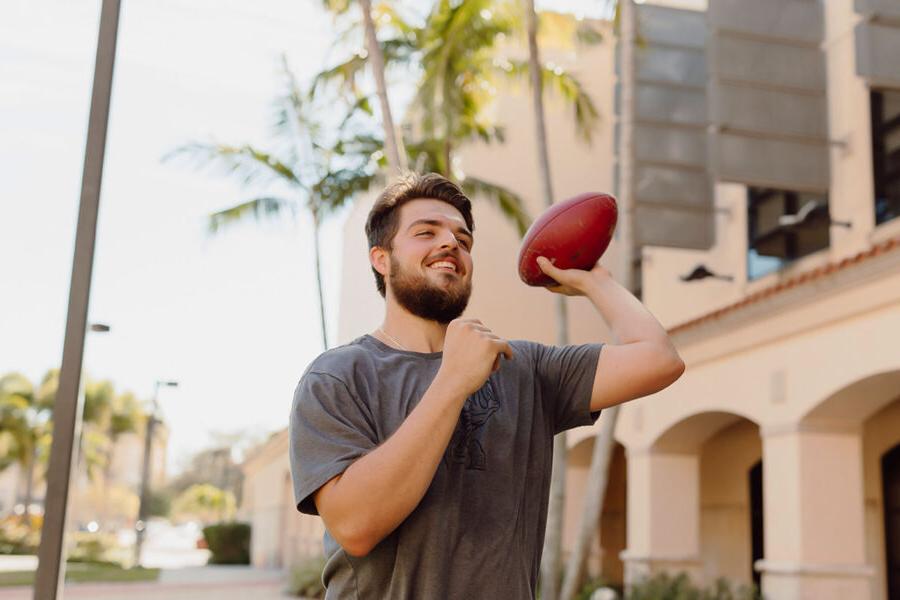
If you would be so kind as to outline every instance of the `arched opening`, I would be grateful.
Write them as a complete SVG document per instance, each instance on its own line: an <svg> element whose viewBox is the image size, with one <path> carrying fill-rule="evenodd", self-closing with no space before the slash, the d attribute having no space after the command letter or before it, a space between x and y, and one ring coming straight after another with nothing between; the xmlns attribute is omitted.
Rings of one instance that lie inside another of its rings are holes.
<svg viewBox="0 0 900 600"><path fill-rule="evenodd" d="M888 600L900 600L900 444L898 444L882 456L881 465L883 500L885 551L885 565Z"/></svg>
<svg viewBox="0 0 900 600"><path fill-rule="evenodd" d="M888 371L869 376L853 382L830 395L810 411L803 419L804 424L817 429L853 432L860 432L862 445L865 563L876 570L872 579L873 597L882 600L900 600L900 585L897 578L900 571L900 541L896 532L900 529L896 485L896 449L900 443L900 371Z"/></svg>
<svg viewBox="0 0 900 600"><path fill-rule="evenodd" d="M622 585L624 580L624 567L620 555L626 546L626 466L625 449L621 444L615 443L609 469L609 477L596 537L589 551L587 569L588 575L592 577L602 576L605 581L614 585ZM573 446L569 451L567 475L565 529L563 539L564 552L568 553L574 545L582 512L584 497L594 444L594 438L590 437Z"/></svg>
<svg viewBox="0 0 900 600"><path fill-rule="evenodd" d="M705 580L713 581L721 577L739 584L760 583L760 577L752 565L763 557L763 478L762 447L758 426L749 420L738 418L734 422L724 427L708 438L700 448L700 552Z"/></svg>
<svg viewBox="0 0 900 600"><path fill-rule="evenodd" d="M652 511L656 521L649 537L657 541L644 550L650 557L672 555L675 547L681 559L655 568L684 571L702 581L711 582L723 577L735 584L758 583L759 578L754 569L755 562L763 557L762 529L763 525L762 443L758 424L741 415L723 411L710 411L692 415L668 427L657 438L649 450L658 462L658 477L664 479L667 500ZM677 539L671 536L678 531Z"/></svg>

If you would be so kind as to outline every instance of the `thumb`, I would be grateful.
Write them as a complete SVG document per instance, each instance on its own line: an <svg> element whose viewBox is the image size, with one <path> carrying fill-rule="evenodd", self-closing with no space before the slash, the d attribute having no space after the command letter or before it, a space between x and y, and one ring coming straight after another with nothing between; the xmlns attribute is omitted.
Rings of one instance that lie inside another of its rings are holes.
<svg viewBox="0 0 900 600"><path fill-rule="evenodd" d="M538 265L545 274L552 277L555 273L559 273L561 270L554 266L552 262L545 257L541 256L536 259Z"/></svg>

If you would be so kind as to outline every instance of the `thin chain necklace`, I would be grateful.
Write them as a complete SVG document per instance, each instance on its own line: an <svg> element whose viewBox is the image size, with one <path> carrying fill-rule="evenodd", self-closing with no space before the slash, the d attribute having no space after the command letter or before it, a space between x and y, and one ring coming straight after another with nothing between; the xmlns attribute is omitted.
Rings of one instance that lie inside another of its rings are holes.
<svg viewBox="0 0 900 600"><path fill-rule="evenodd" d="M405 351L410 351L402 344L392 336L385 331L381 326L376 330L380 332L387 338L401 349Z"/></svg>

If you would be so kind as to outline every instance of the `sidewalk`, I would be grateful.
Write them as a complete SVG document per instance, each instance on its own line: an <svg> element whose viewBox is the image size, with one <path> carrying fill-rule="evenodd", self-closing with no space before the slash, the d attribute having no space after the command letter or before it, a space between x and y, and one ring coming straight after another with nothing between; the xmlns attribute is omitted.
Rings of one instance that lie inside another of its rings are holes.
<svg viewBox="0 0 900 600"><path fill-rule="evenodd" d="M66 584L62 598L109 600L146 600L163 598L167 600L242 600L248 598L255 600L285 600L283 574L278 570L265 570L248 567L224 566L206 566L178 569L166 569L161 572L159 581L150 583L116 584ZM31 600L33 590L29 587L19 588L0 588L0 600Z"/></svg>

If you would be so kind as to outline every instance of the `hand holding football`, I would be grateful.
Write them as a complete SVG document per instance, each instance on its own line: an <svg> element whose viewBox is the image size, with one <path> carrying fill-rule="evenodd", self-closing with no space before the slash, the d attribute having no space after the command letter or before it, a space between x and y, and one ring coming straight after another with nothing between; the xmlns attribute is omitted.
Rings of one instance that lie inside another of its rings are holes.
<svg viewBox="0 0 900 600"><path fill-rule="evenodd" d="M522 242L518 260L518 272L522 281L531 286L553 286L558 283L543 272L537 262L538 256L544 256L560 269L574 269L591 270L611 243L617 220L617 201L608 194L587 192L551 206L531 225Z"/></svg>

